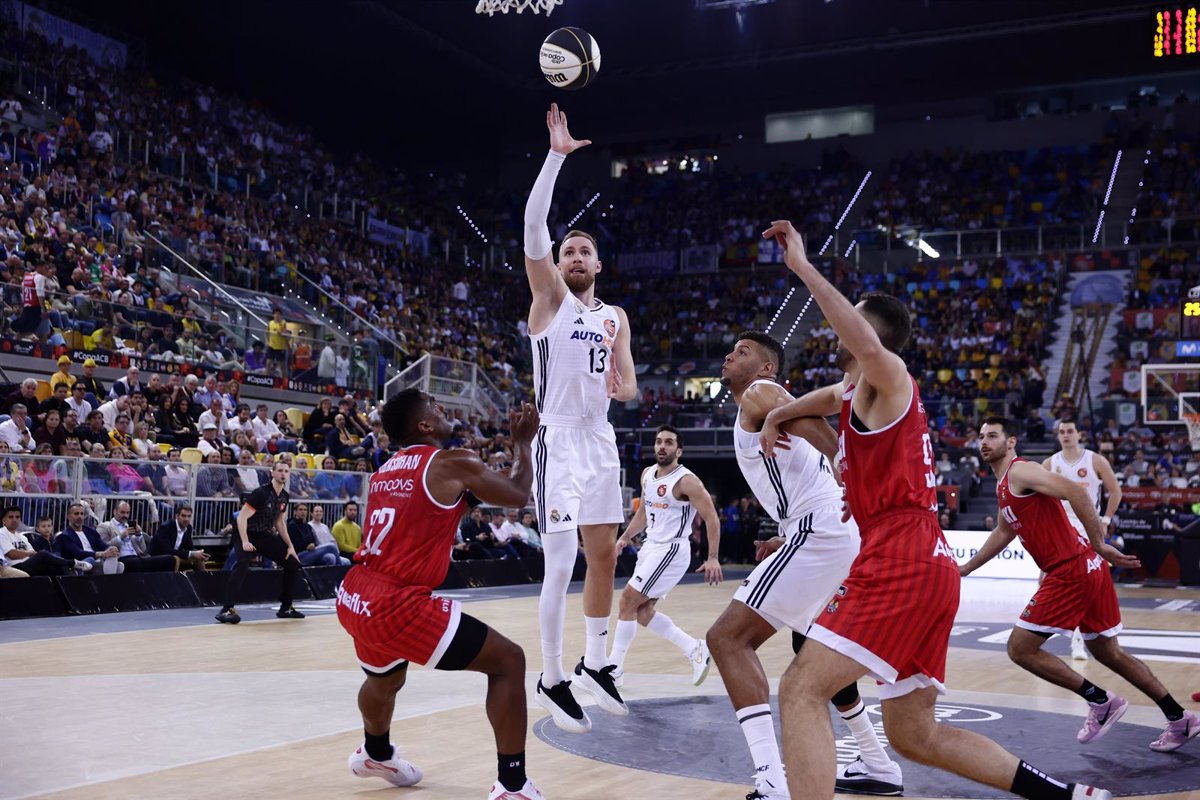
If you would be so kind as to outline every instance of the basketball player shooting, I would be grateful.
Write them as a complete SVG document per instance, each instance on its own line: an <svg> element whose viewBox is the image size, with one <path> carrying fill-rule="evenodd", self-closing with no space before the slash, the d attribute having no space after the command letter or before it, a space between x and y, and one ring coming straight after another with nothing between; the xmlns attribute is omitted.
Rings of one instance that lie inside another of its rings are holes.
<svg viewBox="0 0 1200 800"><path fill-rule="evenodd" d="M501 506L520 506L527 500L534 473L530 446L539 418L529 403L509 413L515 460L508 475L490 470L473 450L443 449L453 430L440 405L416 388L397 393L382 409L382 424L391 439L402 448L370 477L362 546L337 593L338 620L353 639L357 656L366 677L357 697L364 723L365 741L349 758L350 771L361 777L380 777L396 786L412 786L422 779L422 771L401 757L389 740L396 695L405 684L409 661L447 671L471 670L488 675L486 710L494 730L498 759L498 776L488 800L545 800L525 774L525 742L527 723L524 653L520 647L462 610L460 602L432 594L445 578L458 525L468 505L468 493L485 502Z"/></svg>
<svg viewBox="0 0 1200 800"><path fill-rule="evenodd" d="M761 506L778 524L783 543L753 570L706 636L755 763L755 789L748 798L790 798L769 704L769 682L756 651L782 627L793 630L793 648L800 649L812 621L833 596L859 551L859 534L853 521L842 520L841 489L833 474L837 445L835 433L823 418L792 419L784 426L785 438L770 455L761 448L758 434L768 413L793 399L777 381L783 372L784 346L763 332L742 332L722 366L721 381L730 391L739 410L734 425L734 446L739 469ZM836 779L839 792L896 795L902 793L902 771L883 749L853 680L830 696L854 736L863 756L844 767Z"/></svg>
<svg viewBox="0 0 1200 800"><path fill-rule="evenodd" d="M1083 744L1105 735L1125 713L1129 705L1125 698L1094 685L1058 658L1044 651L1043 646L1053 634L1069 635L1078 628L1095 659L1134 685L1156 704L1167 719L1166 729L1149 747L1158 752L1171 752L1200 733L1200 718L1181 707L1145 663L1124 651L1116 639L1122 628L1121 614L1108 563L1133 569L1141 565L1137 558L1124 554L1104 541L1106 528L1088 491L1075 481L1020 458L1016 453L1017 435L1016 426L1004 417L987 417L981 426L980 455L997 476L998 524L978 553L959 569L964 576L986 563L1018 536L1045 576L1008 639L1008 653L1013 662L1044 680L1078 694L1088 702L1088 715L1076 739ZM1063 503L1069 504L1086 532L1080 535L1068 519Z"/></svg>
<svg viewBox="0 0 1200 800"><path fill-rule="evenodd" d="M682 452L677 429L669 425L658 426L654 444L656 465L646 468L641 475L642 501L616 545L618 555L641 531L646 531L646 541L638 552L635 568L619 599L619 613L610 661L616 668L612 676L619 689L623 684L624 662L640 624L678 647L691 664L693 685L699 686L707 677L711 659L705 642L690 635L675 625L671 618L657 610L657 605L681 580L690 565L689 539L693 521L698 514L704 522L708 539L708 557L696 571L704 574L707 584L718 585L723 577L718 557L720 530L719 517L711 496L699 477L680 463Z"/></svg>
<svg viewBox="0 0 1200 800"><path fill-rule="evenodd" d="M555 180L566 156L591 142L573 138L565 114L552 104L546 118L551 147L525 208L525 263L532 294L528 323L533 352L536 404L542 420L532 447L535 464L534 496L544 551L545 573L538 604L543 664L536 697L561 729L581 733L590 730L592 723L571 692L571 681L562 666L562 645L567 591L577 553L576 530L582 535L587 563L583 601L586 629L585 655L573 670L576 681L593 695L601 709L617 715L629 714L612 677L615 668L607 662L606 647L616 561L615 544L618 526L624 519L615 434L607 419L610 398L623 402L638 396L627 314L620 308L603 303L595 297L595 280L602 267L594 237L581 231L569 231L559 247L559 261L555 263L547 221Z"/></svg>
<svg viewBox="0 0 1200 800"><path fill-rule="evenodd" d="M1062 419L1056 423L1056 433L1061 449L1043 461L1044 468L1074 481L1087 491L1092 506L1099 509L1100 491L1102 485L1107 496L1105 513L1100 519L1107 533L1122 498L1122 490L1110 464L1106 458L1098 453L1080 447L1081 434L1074 420ZM1071 635L1071 653L1074 660L1086 660L1089 653L1077 628ZM1082 536L1087 537L1081 520L1068 502L1063 501L1063 507L1071 524Z"/></svg>
<svg viewBox="0 0 1200 800"><path fill-rule="evenodd" d="M780 697L788 784L793 796L809 799L833 797L835 750L826 702L840 689L868 674L879 680L882 712L888 740L902 756L1035 800L1110 800L1111 792L1055 780L978 734L935 721L934 702L943 691L948 642L959 600L959 569L938 525L933 456L927 419L917 385L900 355L911 334L911 312L892 296L869 294L855 307L808 262L800 233L787 221L775 221L762 235L783 245L786 264L807 287L838 338L837 364L845 373L844 382L815 390L767 414L759 443L769 458L783 425L794 418L839 414L839 455L849 511L859 528L862 548L847 578L808 632L808 639L781 680Z"/></svg>

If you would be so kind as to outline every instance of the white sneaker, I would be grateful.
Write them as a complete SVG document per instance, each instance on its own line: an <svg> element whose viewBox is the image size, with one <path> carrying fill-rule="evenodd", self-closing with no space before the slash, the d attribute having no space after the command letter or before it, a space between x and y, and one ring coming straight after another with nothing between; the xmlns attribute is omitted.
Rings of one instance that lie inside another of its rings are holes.
<svg viewBox="0 0 1200 800"><path fill-rule="evenodd" d="M607 665L599 670L592 670L586 667L582 658L574 670L576 682L579 686L591 694L600 708L608 713L620 716L628 715L629 711L612 679L612 674L615 670L615 665Z"/></svg>
<svg viewBox="0 0 1200 800"><path fill-rule="evenodd" d="M531 780L527 779L524 785L519 791L515 792L505 789L503 785L498 781L494 784L488 797L488 800L545 800L545 797L534 785Z"/></svg>
<svg viewBox="0 0 1200 800"><path fill-rule="evenodd" d="M746 800L790 800L790 794L786 786L777 787L768 780L760 776L756 776L755 781L755 787L754 791L746 795Z"/></svg>
<svg viewBox="0 0 1200 800"><path fill-rule="evenodd" d="M1088 786L1081 784L1074 784L1072 790L1072 800L1112 800L1112 794L1110 791Z"/></svg>
<svg viewBox="0 0 1200 800"><path fill-rule="evenodd" d="M592 725L590 719L574 697L570 688L570 681L563 681L549 688L545 687L539 677L534 697L540 705L551 713L553 722L562 730L574 733L585 733L591 730Z"/></svg>
<svg viewBox="0 0 1200 800"><path fill-rule="evenodd" d="M1079 629L1075 629L1072 633L1071 640L1071 659L1079 661L1087 661L1090 657Z"/></svg>
<svg viewBox="0 0 1200 800"><path fill-rule="evenodd" d="M74 560L74 569L85 574L92 572L93 567L92 563L80 560Z"/></svg>
<svg viewBox="0 0 1200 800"><path fill-rule="evenodd" d="M872 769L867 767L861 756L839 769L835 783L836 792L855 794L894 796L903 794L903 781L901 767L895 762L890 762L885 769Z"/></svg>
<svg viewBox="0 0 1200 800"><path fill-rule="evenodd" d="M690 659L693 671L693 685L698 686L702 684L708 676L711 665L711 656L704 639L698 640L698 646L695 652Z"/></svg>
<svg viewBox="0 0 1200 800"><path fill-rule="evenodd" d="M360 745L351 755L348 760L348 765L353 774L363 778L376 777L381 778L398 787L405 787L414 785L420 781L423 775L420 769L409 762L398 757L395 745L393 745L393 753L391 758L385 761L377 761L369 757L364 746Z"/></svg>

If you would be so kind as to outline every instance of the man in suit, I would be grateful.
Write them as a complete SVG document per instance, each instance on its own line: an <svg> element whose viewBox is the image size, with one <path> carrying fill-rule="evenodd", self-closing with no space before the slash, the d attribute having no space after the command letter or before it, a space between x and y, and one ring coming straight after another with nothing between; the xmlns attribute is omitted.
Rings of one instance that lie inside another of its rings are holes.
<svg viewBox="0 0 1200 800"><path fill-rule="evenodd" d="M151 552L157 555L173 555L179 560L181 568L190 568L203 571L210 556L203 550L193 546L192 507L186 504L177 504L175 511L175 519L159 526L153 537L149 548Z"/></svg>
<svg viewBox="0 0 1200 800"><path fill-rule="evenodd" d="M129 572L178 571L180 561L173 555L150 555L147 546L149 538L142 530L138 523L130 521L130 504L125 501L119 501L116 505L112 520L98 526L97 532L109 546L117 548L119 552L118 560Z"/></svg>
<svg viewBox="0 0 1200 800"><path fill-rule="evenodd" d="M119 561L120 548L107 545L96 530L85 525L86 512L82 503L76 502L69 507L67 515L68 521L67 526L54 538L54 550L63 558L90 563L97 567L96 571L103 574L112 574L124 572L126 566Z"/></svg>

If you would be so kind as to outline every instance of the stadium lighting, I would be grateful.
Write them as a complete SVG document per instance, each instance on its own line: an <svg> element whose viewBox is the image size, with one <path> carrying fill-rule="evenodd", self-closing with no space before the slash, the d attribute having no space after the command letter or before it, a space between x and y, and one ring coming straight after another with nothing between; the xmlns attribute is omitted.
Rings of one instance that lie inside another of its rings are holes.
<svg viewBox="0 0 1200 800"><path fill-rule="evenodd" d="M940 257L940 253L930 245L922 238L917 240L917 248L928 257L936 259Z"/></svg>

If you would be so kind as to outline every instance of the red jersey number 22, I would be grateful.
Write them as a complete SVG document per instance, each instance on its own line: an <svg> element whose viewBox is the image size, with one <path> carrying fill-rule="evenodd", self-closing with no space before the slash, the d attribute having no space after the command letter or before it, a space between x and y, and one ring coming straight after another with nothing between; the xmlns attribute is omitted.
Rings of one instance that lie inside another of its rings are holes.
<svg viewBox="0 0 1200 800"><path fill-rule="evenodd" d="M364 547L367 555L380 555L383 542L393 526L395 518L395 509L385 507L376 509L372 512L368 521L366 536L364 540Z"/></svg>

